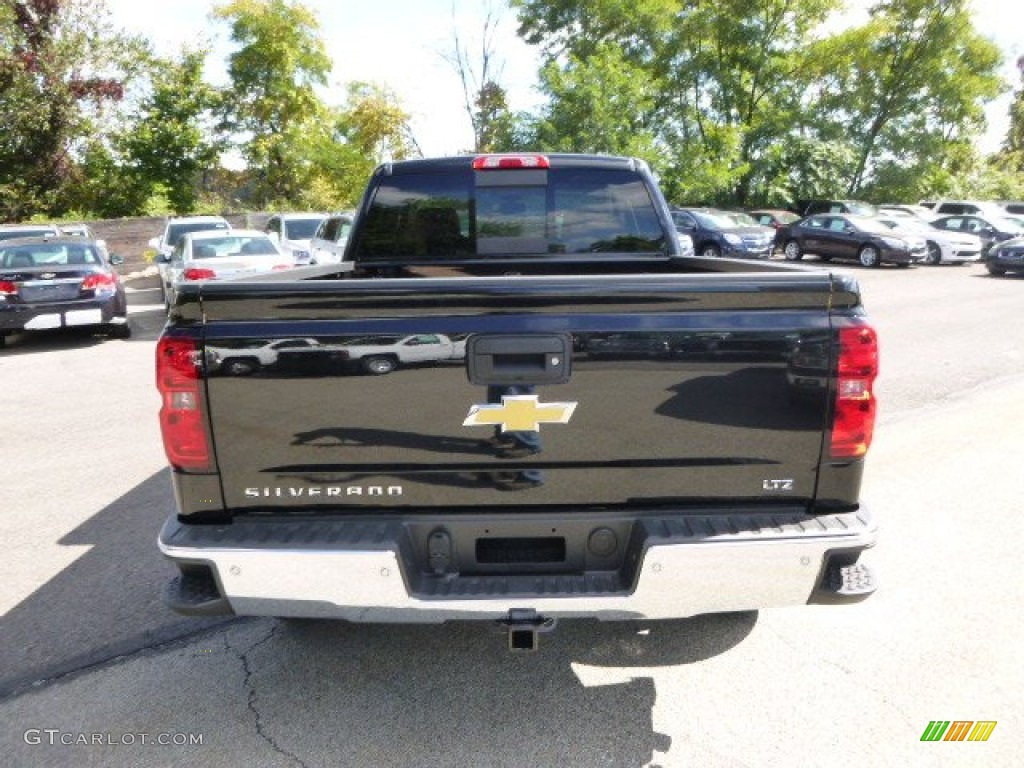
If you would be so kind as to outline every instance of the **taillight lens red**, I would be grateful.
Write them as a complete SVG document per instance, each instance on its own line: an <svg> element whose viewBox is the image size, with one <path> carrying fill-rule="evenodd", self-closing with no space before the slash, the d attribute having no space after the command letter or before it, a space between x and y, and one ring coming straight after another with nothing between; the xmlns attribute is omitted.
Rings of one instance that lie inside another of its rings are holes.
<svg viewBox="0 0 1024 768"><path fill-rule="evenodd" d="M295 265L285 264L278 264L271 269L274 271L280 271L292 269Z"/></svg>
<svg viewBox="0 0 1024 768"><path fill-rule="evenodd" d="M83 280L81 286L81 290L92 290L98 293L112 293L116 290L117 278L114 274L101 274L100 273L87 275Z"/></svg>
<svg viewBox="0 0 1024 768"><path fill-rule="evenodd" d="M831 457L835 459L857 458L865 455L872 441L877 405L873 387L879 368L879 359L877 335L874 329L864 323L840 329L837 390L830 450Z"/></svg>
<svg viewBox="0 0 1024 768"><path fill-rule="evenodd" d="M202 405L200 367L200 349L197 340L165 337L158 340L156 366L157 387L162 397L160 420L164 448L169 461L175 468L202 471L210 470L211 454Z"/></svg>
<svg viewBox="0 0 1024 768"><path fill-rule="evenodd" d="M11 281L0 281L0 296L15 295L18 291L17 285Z"/></svg>
<svg viewBox="0 0 1024 768"><path fill-rule="evenodd" d="M474 170L534 169L547 169L550 165L548 157L544 155L528 154L517 154L515 155L481 155L474 158L472 166Z"/></svg>
<svg viewBox="0 0 1024 768"><path fill-rule="evenodd" d="M215 279L217 276L215 271L211 269L201 268L196 268L195 267L184 269L183 278L190 281L197 280Z"/></svg>

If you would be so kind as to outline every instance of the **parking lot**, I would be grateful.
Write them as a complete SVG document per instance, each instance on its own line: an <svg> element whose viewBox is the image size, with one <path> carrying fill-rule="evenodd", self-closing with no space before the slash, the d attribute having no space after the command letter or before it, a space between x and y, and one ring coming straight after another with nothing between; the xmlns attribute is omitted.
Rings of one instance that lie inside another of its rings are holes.
<svg viewBox="0 0 1024 768"><path fill-rule="evenodd" d="M163 608L159 593L174 570L156 552L155 534L174 506L156 416L159 403L153 380L154 343L163 321L153 277L130 280L131 340L48 334L14 338L0 354L0 412L4 414L0 530L7 551L0 561L0 739L8 766L212 766L815 766L849 762L862 766L1007 766L1019 764L1016 747L1024 736L1024 666L1018 650L1024 631L1024 581L1018 573L1024 530L1019 524L1024 460L1024 277L991 278L982 267L835 267L857 276L882 345L881 414L862 496L882 522L882 541L872 554L882 582L877 594L859 605L799 607L638 625L563 621L534 654L509 654L503 633L484 623L421 627L236 619L186 619ZM986 742L921 742L923 731L932 720L997 722Z"/></svg>

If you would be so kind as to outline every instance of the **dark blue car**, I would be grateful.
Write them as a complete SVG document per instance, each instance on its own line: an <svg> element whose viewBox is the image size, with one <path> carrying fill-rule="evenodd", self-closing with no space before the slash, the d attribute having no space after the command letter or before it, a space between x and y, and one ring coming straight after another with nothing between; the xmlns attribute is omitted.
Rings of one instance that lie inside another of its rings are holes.
<svg viewBox="0 0 1024 768"><path fill-rule="evenodd" d="M994 243L985 256L985 264L988 272L994 276L1002 276L1008 272L1019 273L1024 273L1024 237L1017 237Z"/></svg>
<svg viewBox="0 0 1024 768"><path fill-rule="evenodd" d="M697 256L708 258L722 257L745 258L768 258L772 255L776 230L758 224L747 215L711 208L678 208L671 211L678 232L691 236Z"/></svg>

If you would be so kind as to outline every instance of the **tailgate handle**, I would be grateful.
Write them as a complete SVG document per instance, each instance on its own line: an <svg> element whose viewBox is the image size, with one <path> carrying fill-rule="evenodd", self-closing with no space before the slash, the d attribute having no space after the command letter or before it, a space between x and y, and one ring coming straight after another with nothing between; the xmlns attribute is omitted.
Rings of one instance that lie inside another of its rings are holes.
<svg viewBox="0 0 1024 768"><path fill-rule="evenodd" d="M471 337L467 343L467 371L470 382L477 385L558 384L568 382L571 372L571 340L568 334L523 334L517 335L479 334Z"/></svg>

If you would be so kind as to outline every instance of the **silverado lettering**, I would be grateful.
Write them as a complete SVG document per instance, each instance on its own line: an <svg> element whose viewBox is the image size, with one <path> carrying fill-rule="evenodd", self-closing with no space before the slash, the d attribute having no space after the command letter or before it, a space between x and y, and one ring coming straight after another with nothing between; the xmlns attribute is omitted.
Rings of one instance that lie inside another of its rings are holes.
<svg viewBox="0 0 1024 768"><path fill-rule="evenodd" d="M839 271L768 261L694 257L681 247L667 204L645 163L630 158L559 154L462 157L389 163L376 169L366 189L341 263L300 268L258 277L180 284L156 353L162 433L179 505L158 536L160 548L181 570L167 594L170 607L184 613L336 618L357 621L439 622L477 617L507 624L511 648L535 649L537 633L561 617L660 619L790 604L853 602L873 592L874 575L860 556L876 542L878 524L858 496L876 414L877 336L867 321L856 281Z"/></svg>
<svg viewBox="0 0 1024 768"><path fill-rule="evenodd" d="M284 487L245 488L245 496L255 498L272 496L279 498L285 496L297 497L306 496L323 496L334 497L345 495L361 495L365 494L369 496L402 496L403 490L401 486L327 486L325 487Z"/></svg>

